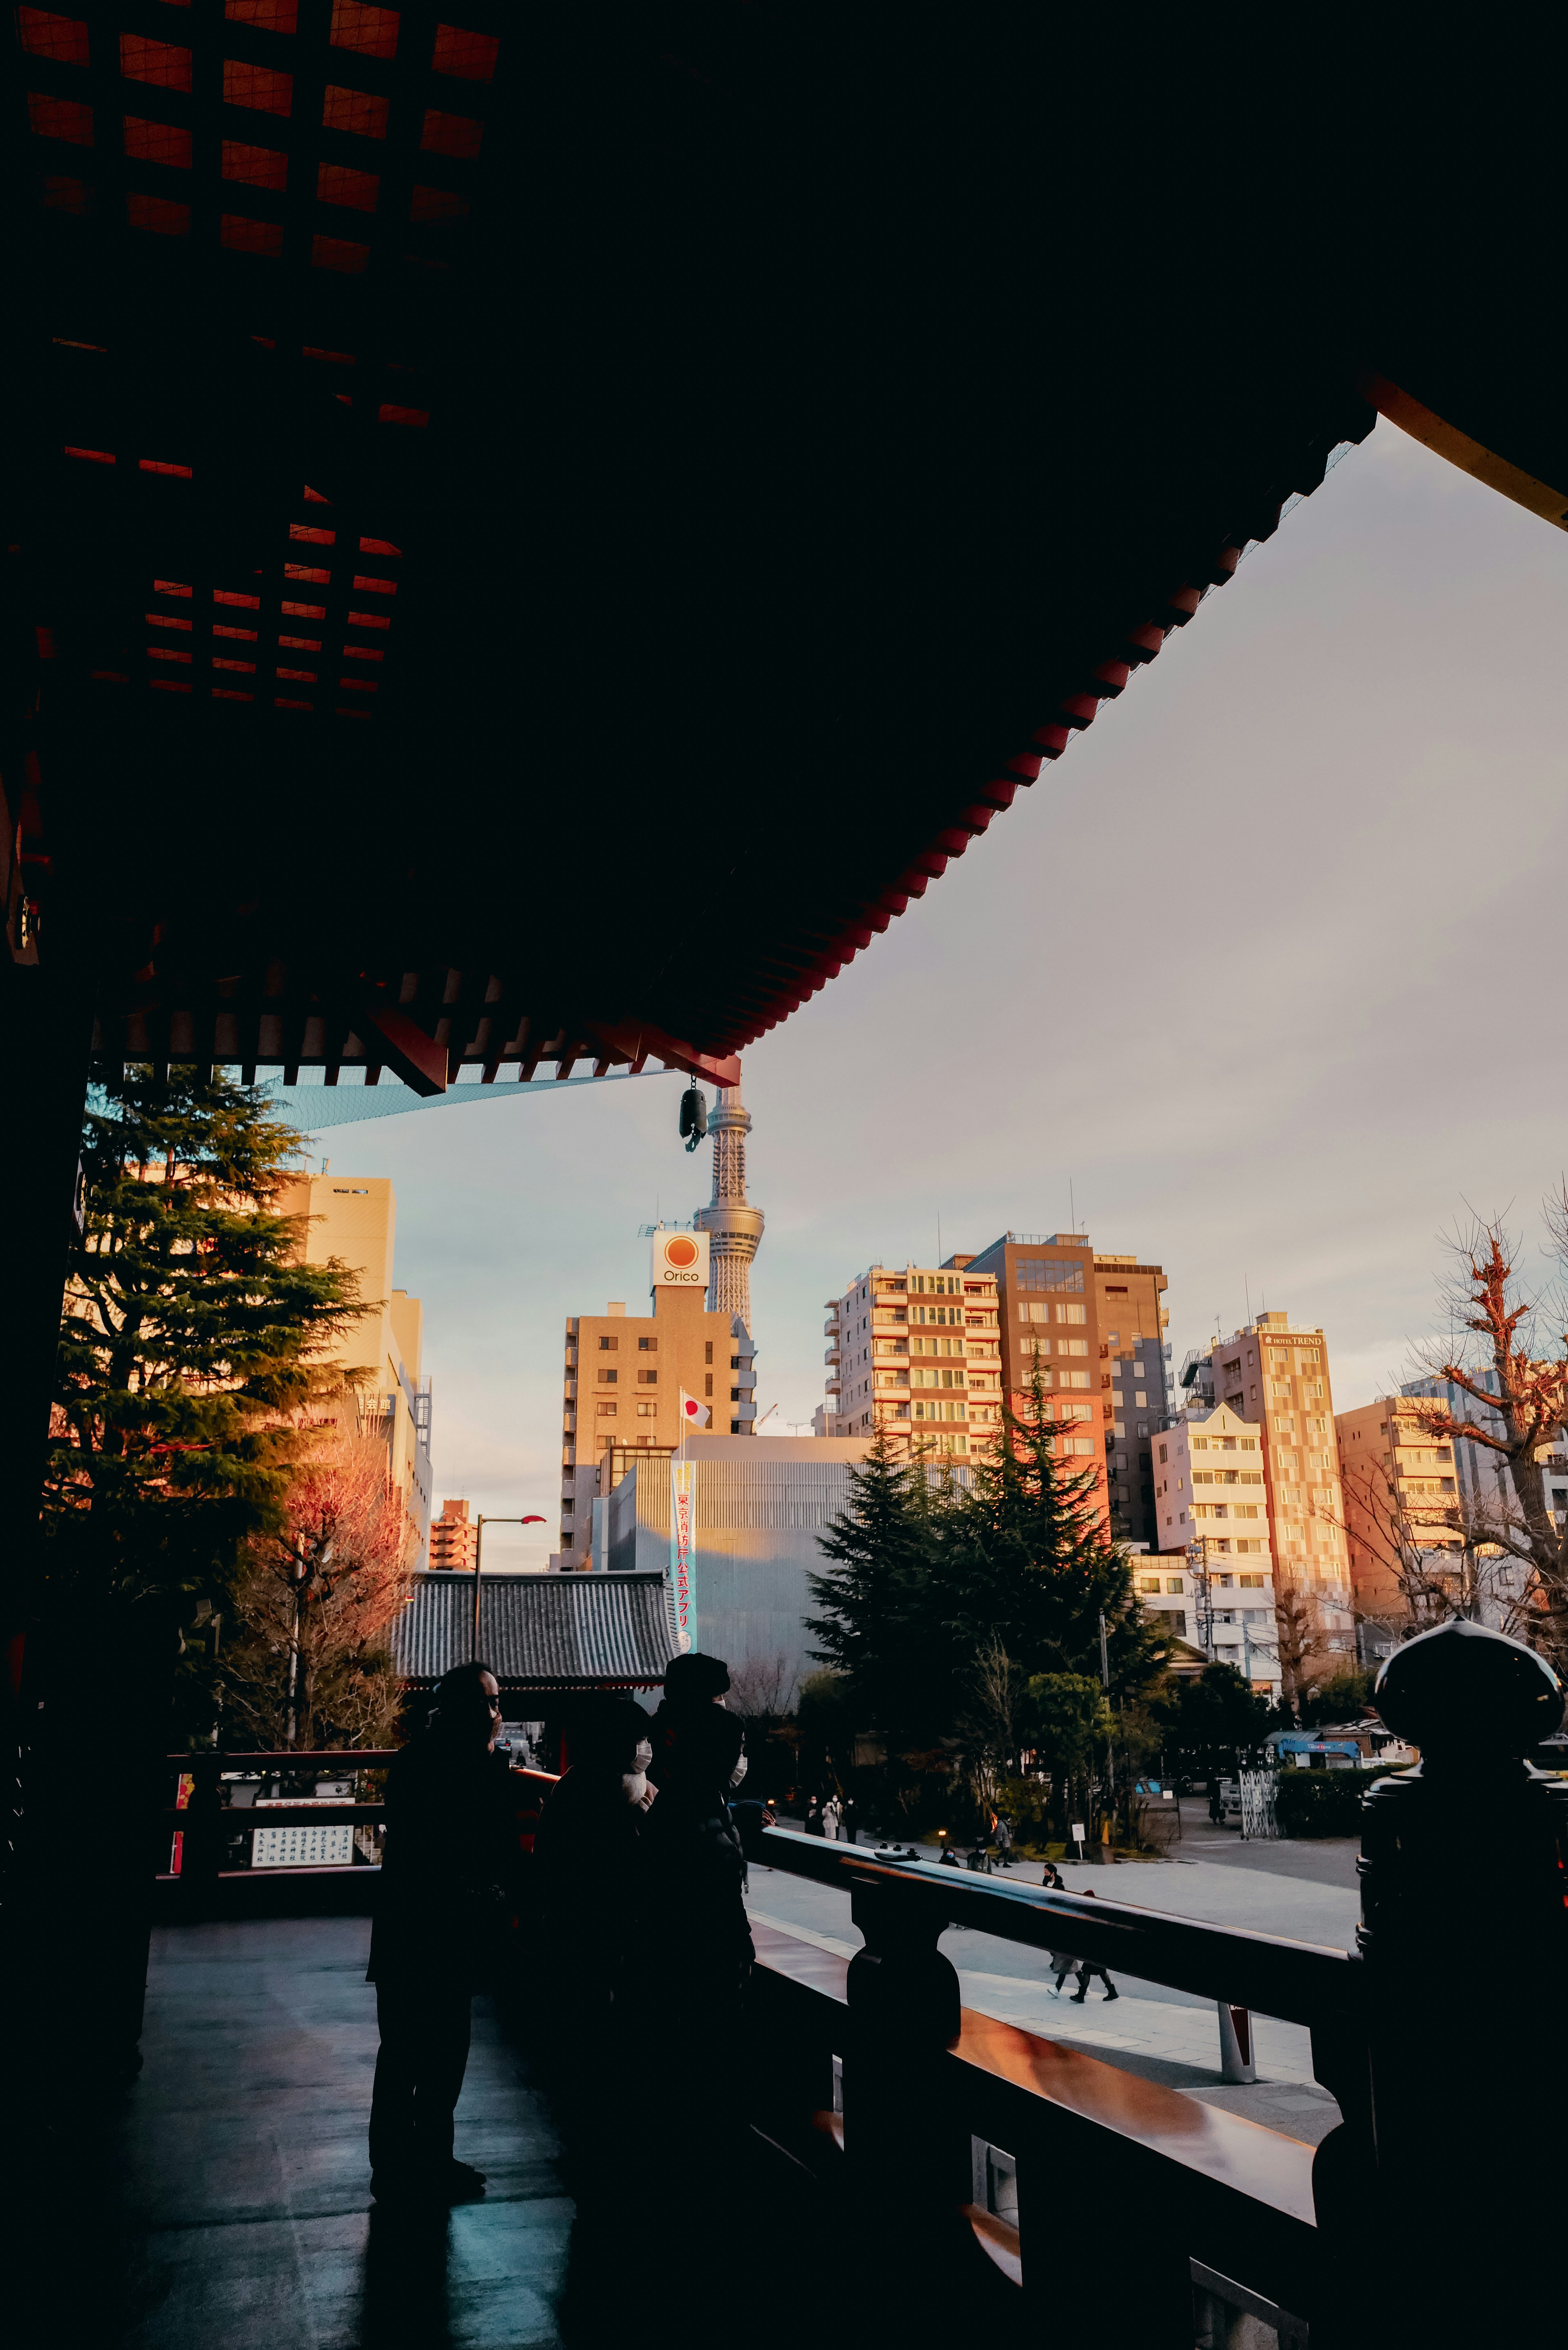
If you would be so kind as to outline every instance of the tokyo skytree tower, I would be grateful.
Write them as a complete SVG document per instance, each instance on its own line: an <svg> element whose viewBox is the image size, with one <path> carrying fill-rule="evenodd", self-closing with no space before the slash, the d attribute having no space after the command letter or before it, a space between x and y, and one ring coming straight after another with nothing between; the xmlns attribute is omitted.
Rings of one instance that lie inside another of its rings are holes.
<svg viewBox="0 0 1568 2350"><path fill-rule="evenodd" d="M709 1232L711 1243L711 1274L707 1310L738 1315L750 1335L752 1329L749 1272L764 1228L763 1211L747 1204L745 1186L745 1138L753 1124L737 1087L720 1088L708 1121L713 1140L713 1190L711 1203L694 1215L694 1228Z"/></svg>

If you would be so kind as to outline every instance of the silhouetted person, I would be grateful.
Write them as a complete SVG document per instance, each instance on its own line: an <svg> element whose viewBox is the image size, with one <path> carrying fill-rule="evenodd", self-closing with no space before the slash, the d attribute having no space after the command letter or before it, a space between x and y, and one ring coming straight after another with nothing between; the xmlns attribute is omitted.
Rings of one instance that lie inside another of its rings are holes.
<svg viewBox="0 0 1568 2350"><path fill-rule="evenodd" d="M624 1985L640 1909L640 1835L658 1792L646 1776L653 1754L650 1717L632 1700L606 1697L592 1701L573 1717L569 1731L570 1767L544 1801L535 1835L531 1881L540 1993L551 2017L545 2061L576 2115L594 2086L612 2062L615 1997Z"/></svg>
<svg viewBox="0 0 1568 2350"><path fill-rule="evenodd" d="M676 1662L709 1669L668 1683L653 1731L658 1798L642 1829L643 1913L634 1964L635 2002L645 2026L639 2036L667 2128L678 2135L720 2126L734 2086L742 2002L755 1957L743 1900L745 1864L739 1830L728 1806L743 1768L742 1724L714 1701L713 1668L728 1676L717 1660L691 1656Z"/></svg>
<svg viewBox="0 0 1568 2350"><path fill-rule="evenodd" d="M453 2159L453 2116L469 2054L472 1994L498 1961L515 1901L517 1850L514 1796L506 1759L492 1751L501 1723L498 1685L489 1669L476 1662L449 1671L437 1688L435 1711L424 1732L399 1754L389 1773L386 1796L387 1835L372 1936L369 1979L376 1982L379 2040L369 2129L372 2188L379 2200L405 2198L450 2202L483 2194L483 2174Z"/></svg>

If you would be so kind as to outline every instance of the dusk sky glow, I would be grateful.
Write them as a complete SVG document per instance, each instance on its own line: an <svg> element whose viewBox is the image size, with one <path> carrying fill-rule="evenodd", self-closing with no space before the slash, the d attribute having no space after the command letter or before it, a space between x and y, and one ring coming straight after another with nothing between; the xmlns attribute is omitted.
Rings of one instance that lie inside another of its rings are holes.
<svg viewBox="0 0 1568 2350"><path fill-rule="evenodd" d="M823 1303L869 1261L930 1263L941 1249L980 1249L1004 1229L1066 1228L1070 1190L1094 1246L1164 1263L1174 1356L1265 1305L1325 1329L1341 1409L1409 1375L1409 1346L1432 1329L1442 1230L1473 1209L1506 1211L1535 1245L1541 1201L1564 1166L1555 1002L1567 858L1561 708L1568 539L1381 422L1053 768L821 995L744 1057L749 1191L768 1225L753 1273L760 1417L784 1434L823 1399ZM686 1155L676 1136L679 1082L666 1076L447 1110L324 1133L334 1170L391 1176L398 1193L397 1279L425 1301L425 1369L435 1378L435 1488L491 1512L556 1510L563 1318L619 1298L644 1311L649 1221L687 1217L709 1197L711 1152ZM777 816L779 857L832 859L833 817L806 776ZM670 921L742 931L747 910L671 890ZM577 886L591 941L592 858Z"/></svg>

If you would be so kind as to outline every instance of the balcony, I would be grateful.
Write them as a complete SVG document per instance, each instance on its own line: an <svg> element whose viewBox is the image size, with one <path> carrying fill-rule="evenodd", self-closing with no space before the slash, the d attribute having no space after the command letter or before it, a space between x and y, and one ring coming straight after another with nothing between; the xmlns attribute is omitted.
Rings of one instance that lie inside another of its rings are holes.
<svg viewBox="0 0 1568 2350"><path fill-rule="evenodd" d="M825 1364L829 1366L839 1364L841 1357L839 1347L836 1345L825 1351L824 1358Z"/></svg>
<svg viewBox="0 0 1568 2350"><path fill-rule="evenodd" d="M17 2064L93 2178L92 2252L51 2158L22 2166L8 2303L17 2341L134 2341L147 2350L418 2345L703 2345L718 2334L649 2292L686 2218L667 2155L682 2132L739 2220L704 2247L701 2288L747 2312L747 2342L826 2350L1011 2350L1057 2340L1068 2350L1191 2350L1192 2343L1404 2350L1523 2340L1555 2277L1556 2230L1527 2218L1505 2235L1502 2216L1547 2168L1568 2067L1552 2034L1533 2034L1527 2062L1473 2062L1452 2051L1451 1980L1434 1961L1454 1932L1452 1856L1487 1835L1509 1861L1488 1879L1488 1932L1532 1990L1554 1997L1568 1960L1556 1879L1568 1788L1540 1773L1476 1781L1465 1760L1477 1735L1517 1758L1518 1674L1500 1701L1489 1666L1520 1654L1468 1624L1427 1637L1448 1644L1417 1688L1442 1772L1383 1779L1363 1807L1361 1947L1354 1952L1162 1914L1147 1871L1079 1867L1064 1893L759 1825L746 1830L753 1867L806 1881L841 1902L834 1935L758 1916L746 2025L719 2097L666 2034L657 2146L633 2196L621 2154L649 2129L634 2045L607 2067L596 2035L562 2036L558 1984L536 1970L526 1862L547 1773L514 1773L524 1875L516 1934L476 2015L458 2148L489 2177L483 2201L426 2216L370 2206L365 2136L377 2025L364 1974L374 1865L223 1870L236 1834L217 1800L222 1765L357 1772L387 1759L369 1752L168 1758L199 1781L192 1805L144 1820L148 1851L182 1834L179 1872L155 1877L144 2019L125 1997L126 1937L95 1945L81 1979L117 1999L123 2054L140 2036L140 2070L111 2106L60 2097L57 2048ZM1106 2032L1055 2038L989 2012L992 1984L1062 1946L1193 2020L1179 2087ZM1252 2017L1296 2028L1330 2127L1314 2149L1278 2100L1244 2095L1258 2067ZM1089 2181L1099 2209L1137 2222L1114 2258L1064 2258L1064 2181ZM1465 2162L1467 2217L1426 2257L1432 2177ZM379 1805L351 1803L299 1819L374 1833ZM1539 1667L1542 1713L1529 1735L1550 1736L1562 1700ZM39 2282L39 2320L18 2311L18 2277ZM971 1999L942 1940L960 1934Z"/></svg>
<svg viewBox="0 0 1568 2350"><path fill-rule="evenodd" d="M825 1381L825 1392L830 1396L841 1394L841 1381L839 1378L834 1377Z"/></svg>

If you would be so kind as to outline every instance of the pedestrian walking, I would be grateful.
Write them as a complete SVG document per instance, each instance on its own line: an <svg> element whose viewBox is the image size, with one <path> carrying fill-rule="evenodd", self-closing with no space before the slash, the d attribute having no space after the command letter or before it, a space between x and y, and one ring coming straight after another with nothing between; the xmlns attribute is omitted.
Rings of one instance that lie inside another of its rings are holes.
<svg viewBox="0 0 1568 2350"><path fill-rule="evenodd" d="M836 1796L830 1796L823 1805L823 1831L826 1840L838 1840L843 1810Z"/></svg>
<svg viewBox="0 0 1568 2350"><path fill-rule="evenodd" d="M1212 1825L1223 1827L1224 1823L1224 1810L1220 1782L1216 1776L1210 1779L1209 1817Z"/></svg>
<svg viewBox="0 0 1568 2350"><path fill-rule="evenodd" d="M817 1796L812 1795L808 1802L805 1822L805 1832L807 1835L826 1836L826 1832L822 1805Z"/></svg>
<svg viewBox="0 0 1568 2350"><path fill-rule="evenodd" d="M386 1836L367 1978L376 1985L379 2041L369 2129L373 2192L379 2202L409 2199L444 2204L478 2199L484 2191L484 2174L453 2158L453 2118L469 2054L472 1993L495 1973L517 1901L518 1852L515 1799L507 1759L493 1751L501 1719L498 1682L478 1661L453 1669L438 1685L434 1711L423 1733L399 1754L389 1772L385 1798Z"/></svg>
<svg viewBox="0 0 1568 2350"><path fill-rule="evenodd" d="M1078 1967L1078 1989L1072 1996L1072 2003L1085 2003L1089 1983L1092 1977L1098 1976L1104 1984L1103 1999L1109 2001L1117 1999L1119 1995L1104 1966L1098 1962L1081 1960ZM1091 1887L1085 1888L1085 1898L1096 1898L1095 1889Z"/></svg>
<svg viewBox="0 0 1568 2350"><path fill-rule="evenodd" d="M1048 1960L1054 1975L1052 1996L1059 1997L1067 1975L1075 1971L1082 1964L1080 1958L1075 1954L1054 1949L1048 1951Z"/></svg>

